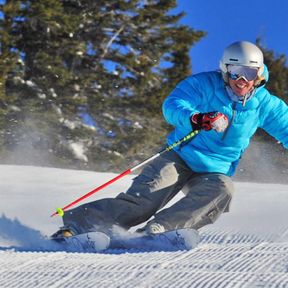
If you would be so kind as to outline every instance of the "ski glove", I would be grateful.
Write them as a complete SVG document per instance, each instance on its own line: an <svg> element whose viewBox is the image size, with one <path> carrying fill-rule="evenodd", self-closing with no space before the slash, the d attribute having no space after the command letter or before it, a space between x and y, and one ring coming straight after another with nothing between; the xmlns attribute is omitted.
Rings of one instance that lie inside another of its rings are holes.
<svg viewBox="0 0 288 288"><path fill-rule="evenodd" d="M223 113L215 111L211 112L205 113L197 113L191 116L191 123L194 130L197 130L202 129L206 131L212 130L213 129L217 131L218 132L224 132L228 125L228 119Z"/></svg>

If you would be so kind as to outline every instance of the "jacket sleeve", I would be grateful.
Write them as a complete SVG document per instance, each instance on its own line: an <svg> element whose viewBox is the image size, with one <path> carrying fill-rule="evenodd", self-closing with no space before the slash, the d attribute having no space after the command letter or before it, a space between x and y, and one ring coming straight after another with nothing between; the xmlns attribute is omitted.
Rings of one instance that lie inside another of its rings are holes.
<svg viewBox="0 0 288 288"><path fill-rule="evenodd" d="M176 87L164 101L163 104L162 109L164 117L167 122L175 127L182 127L191 130L192 128L190 120L191 116L199 111L197 110L197 106L199 106L202 101L203 97L203 86L205 85L206 77L204 77L199 74L189 77L179 83Z"/></svg>
<svg viewBox="0 0 288 288"><path fill-rule="evenodd" d="M261 121L260 126L262 128L269 133L269 134L282 143L285 148L288 149L288 107L286 103L277 97L269 94L268 100L263 103L262 108L260 112Z"/></svg>

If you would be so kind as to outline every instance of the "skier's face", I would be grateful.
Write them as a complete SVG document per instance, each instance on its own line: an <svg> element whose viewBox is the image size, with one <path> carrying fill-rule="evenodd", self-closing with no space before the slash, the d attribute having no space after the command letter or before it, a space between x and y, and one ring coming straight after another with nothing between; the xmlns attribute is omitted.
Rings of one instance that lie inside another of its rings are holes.
<svg viewBox="0 0 288 288"><path fill-rule="evenodd" d="M241 97L245 95L254 89L254 84L255 80L249 81L244 80L246 79L240 78L236 80L233 80L229 78L229 84L235 95Z"/></svg>
<svg viewBox="0 0 288 288"><path fill-rule="evenodd" d="M254 83L257 78L258 74L258 68L254 67L245 66L239 65L227 65L227 71L229 80L229 84L234 93L235 94L240 97L245 95L251 91L254 87Z"/></svg>

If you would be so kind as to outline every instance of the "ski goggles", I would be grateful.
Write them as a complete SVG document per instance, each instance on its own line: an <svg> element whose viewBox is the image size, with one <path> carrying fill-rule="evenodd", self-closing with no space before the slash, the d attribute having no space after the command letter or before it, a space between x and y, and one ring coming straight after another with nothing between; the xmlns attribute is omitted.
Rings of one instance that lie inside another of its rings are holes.
<svg viewBox="0 0 288 288"><path fill-rule="evenodd" d="M242 78L247 81L251 81L256 79L258 75L258 68L246 66L234 65L228 65L227 67L228 77L233 80L238 80L241 78Z"/></svg>

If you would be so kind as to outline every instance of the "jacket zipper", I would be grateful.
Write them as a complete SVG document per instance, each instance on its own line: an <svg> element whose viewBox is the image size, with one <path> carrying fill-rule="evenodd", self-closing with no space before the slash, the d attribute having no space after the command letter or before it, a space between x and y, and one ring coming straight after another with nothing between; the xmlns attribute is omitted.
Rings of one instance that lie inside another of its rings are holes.
<svg viewBox="0 0 288 288"><path fill-rule="evenodd" d="M231 120L228 125L228 126L225 131L223 135L221 140L224 140L226 137L230 128L234 121L236 114L236 109L235 111L236 105L238 103L234 102L233 101L232 108L232 113L233 111Z"/></svg>

